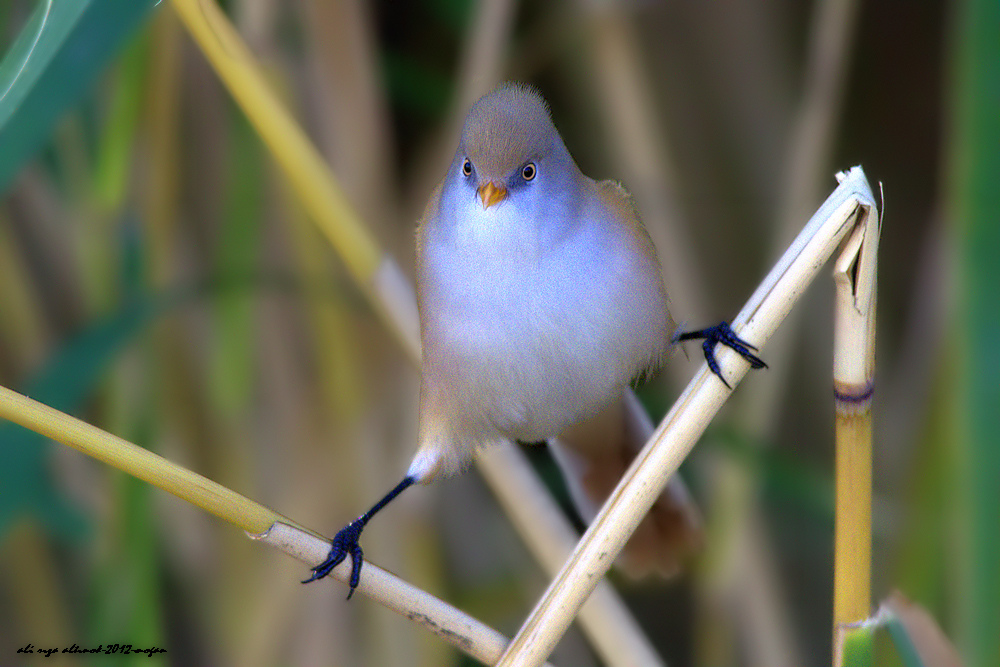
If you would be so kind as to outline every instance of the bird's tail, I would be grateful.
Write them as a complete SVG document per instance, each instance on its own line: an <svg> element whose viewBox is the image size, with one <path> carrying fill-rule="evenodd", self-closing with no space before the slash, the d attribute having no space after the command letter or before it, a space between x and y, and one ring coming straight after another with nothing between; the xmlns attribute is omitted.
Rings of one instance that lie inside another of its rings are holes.
<svg viewBox="0 0 1000 667"><path fill-rule="evenodd" d="M554 457L562 471L575 504L583 519L589 523L616 486L635 456L653 432L653 424L633 392L626 388L622 398L593 417L569 429L549 443ZM640 577L655 573L665 577L675 576L686 562L701 546L703 535L701 516L680 476L675 475L627 543L615 565L632 577Z"/></svg>

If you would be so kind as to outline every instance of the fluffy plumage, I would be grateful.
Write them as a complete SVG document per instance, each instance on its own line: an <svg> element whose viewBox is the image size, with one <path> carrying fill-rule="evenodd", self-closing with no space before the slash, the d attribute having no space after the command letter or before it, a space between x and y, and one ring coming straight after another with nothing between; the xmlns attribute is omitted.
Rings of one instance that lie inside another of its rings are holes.
<svg viewBox="0 0 1000 667"><path fill-rule="evenodd" d="M652 424L625 385L658 363L672 336L672 324L654 248L627 193L616 182L595 182L580 173L554 127L543 99L531 88L506 84L477 102L468 115L458 149L445 179L433 192L417 232L417 272L423 360L418 451L405 478L367 512L337 533L326 560L314 566L307 582L323 578L350 555L352 565L351 594L358 585L363 559L359 538L370 519L414 482L427 482L463 467L478 449L502 438L536 441L562 435L555 451L584 517L606 498L639 447L652 433ZM698 517L679 479L675 478L626 546L622 559L630 573L672 573L701 538Z"/></svg>
<svg viewBox="0 0 1000 667"><path fill-rule="evenodd" d="M417 231L417 275L424 362L421 391L419 449L409 472L423 483L461 469L479 448L503 438L537 441L553 437L614 401L632 379L656 365L668 346L673 326L653 246L626 191L612 181L596 182L580 173L552 123L545 102L532 88L506 84L478 101L468 114L456 155L443 182L434 191ZM476 193L489 184L507 193L498 204L487 206ZM531 179L525 177L524 167L530 162L536 168Z"/></svg>

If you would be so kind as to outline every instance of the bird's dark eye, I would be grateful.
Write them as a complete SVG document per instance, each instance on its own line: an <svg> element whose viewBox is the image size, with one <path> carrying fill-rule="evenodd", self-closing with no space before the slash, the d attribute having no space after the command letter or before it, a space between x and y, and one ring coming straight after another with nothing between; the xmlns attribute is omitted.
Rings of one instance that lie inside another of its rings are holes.
<svg viewBox="0 0 1000 667"><path fill-rule="evenodd" d="M537 171L536 166L532 163L528 163L523 166L521 173L522 177L525 181L530 181L534 179L536 175Z"/></svg>
<svg viewBox="0 0 1000 667"><path fill-rule="evenodd" d="M462 173L466 176L471 176L473 170L471 161L467 158L463 161L462 169Z"/></svg>

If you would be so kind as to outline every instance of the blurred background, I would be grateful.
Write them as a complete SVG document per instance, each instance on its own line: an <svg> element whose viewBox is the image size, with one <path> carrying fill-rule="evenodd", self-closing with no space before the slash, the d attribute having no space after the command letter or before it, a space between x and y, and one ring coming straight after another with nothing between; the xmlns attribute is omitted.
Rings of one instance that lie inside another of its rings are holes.
<svg viewBox="0 0 1000 667"><path fill-rule="evenodd" d="M1000 406L996 292L1000 285L1000 55L998 3L874 0L658 2L416 0L408 3L350 0L232 0L222 4L280 96L331 165L352 204L386 251L412 276L414 225L455 150L460 122L472 101L505 78L531 82L548 98L556 125L584 174L620 180L633 193L660 254L676 320L694 328L732 317L835 184L834 172L860 164L886 194L880 268L875 430L873 604L897 589L929 610L971 665L1000 665L1000 454L995 415ZM10 0L0 10L0 236L0 382L174 460L315 529L332 534L398 481L415 449L417 373L304 213L277 166L167 2L91 0L67 20L45 2ZM252 543L238 530L132 478L8 423L0 426L0 664L20 664L20 647L127 643L168 649L144 665L474 665L434 637L360 596L346 604L340 584L301 586L303 565ZM706 518L706 547L684 575L669 582L611 578L669 666L830 665L833 569L832 282L825 271L762 354L772 368L747 377L681 470ZM510 636L548 583L475 471L403 495L364 534L366 556ZM661 418L699 362L694 345L639 391L654 420ZM10 55L40 34L35 47L57 53L22 101L7 95L32 69ZM600 665L578 629L571 630L551 659L555 665ZM565 493L544 449L528 452L557 495ZM890 651L879 645L879 664L897 664Z"/></svg>

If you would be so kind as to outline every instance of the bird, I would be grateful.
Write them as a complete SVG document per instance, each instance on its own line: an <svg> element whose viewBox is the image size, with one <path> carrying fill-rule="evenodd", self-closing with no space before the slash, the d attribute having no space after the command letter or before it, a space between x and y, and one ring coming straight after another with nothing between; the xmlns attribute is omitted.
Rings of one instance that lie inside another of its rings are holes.
<svg viewBox="0 0 1000 667"><path fill-rule="evenodd" d="M463 124L457 150L444 178L432 192L416 231L416 277L422 353L417 451L403 480L370 509L334 536L328 556L304 583L320 579L349 556L353 564L348 599L357 587L364 559L359 537L371 518L407 488L462 471L480 450L502 441L551 442L570 491L585 519L592 518L653 428L629 388L634 379L654 371L677 341L702 338L709 365L725 384L712 352L718 342L732 347L757 368L766 366L725 323L694 332L677 333L654 246L629 193L615 180L596 181L581 173L552 121L548 105L535 87L508 81L474 102ZM627 563L632 543L644 554L633 559L636 573L658 569L672 575L681 556L668 552L691 547L698 520L682 484L671 483L622 554Z"/></svg>

